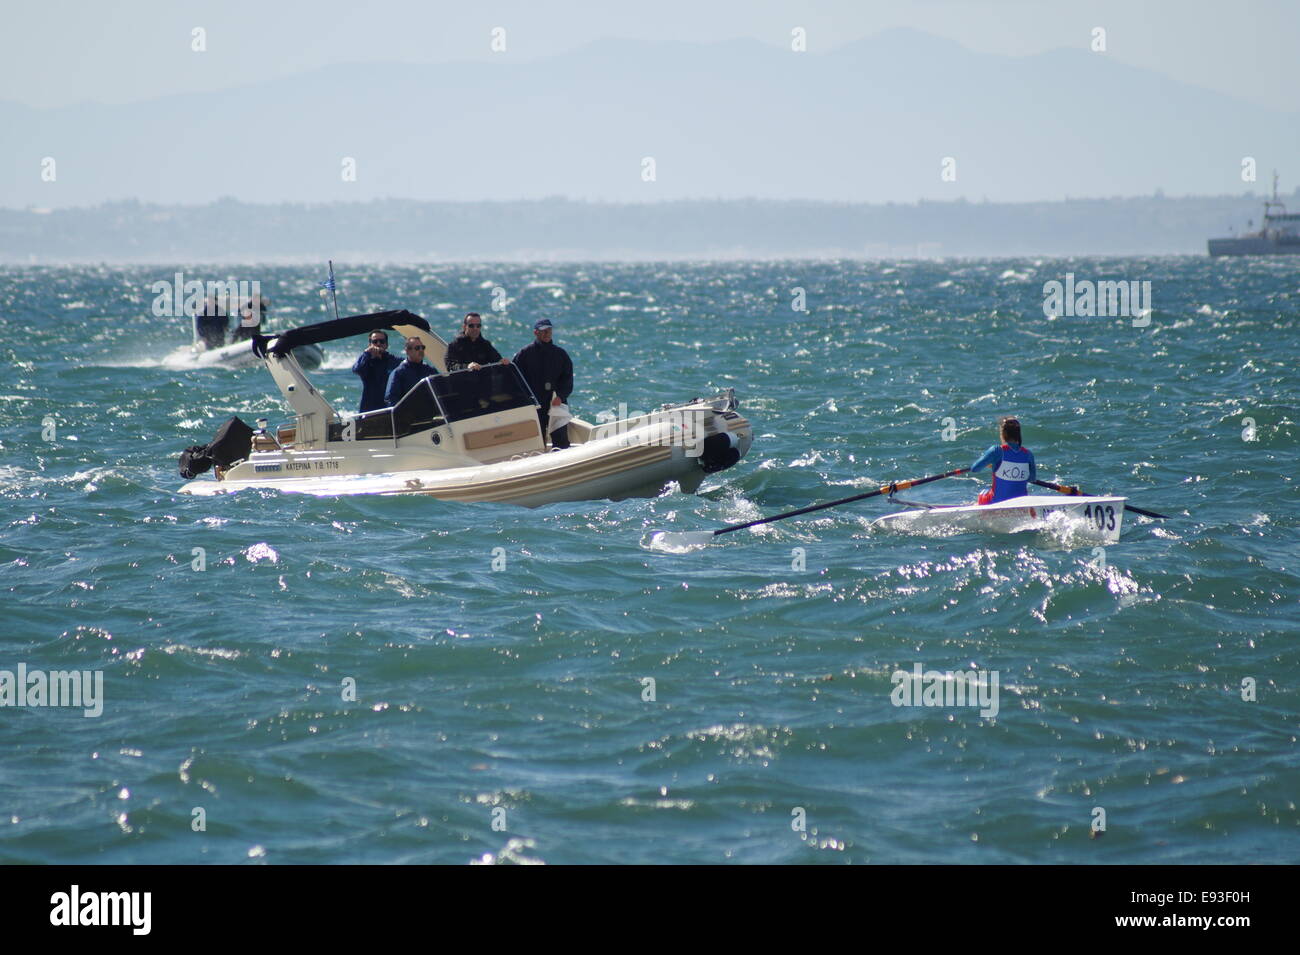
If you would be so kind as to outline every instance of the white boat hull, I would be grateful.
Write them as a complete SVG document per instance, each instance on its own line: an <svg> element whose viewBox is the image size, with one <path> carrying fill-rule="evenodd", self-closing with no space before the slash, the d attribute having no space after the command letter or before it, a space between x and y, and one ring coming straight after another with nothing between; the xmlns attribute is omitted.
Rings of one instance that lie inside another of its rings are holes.
<svg viewBox="0 0 1300 955"><path fill-rule="evenodd" d="M910 510L885 516L872 522L872 528L897 532L939 535L959 533L1015 533L1034 530L1057 529L1111 543L1119 541L1126 498L1102 496L1031 495L986 505L940 506Z"/></svg>
<svg viewBox="0 0 1300 955"><path fill-rule="evenodd" d="M275 454L259 453L241 470L255 472L252 478L234 479L234 472L222 480L196 479L182 486L181 493L209 496L256 488L325 496L360 494L420 494L458 502L501 502L533 507L556 502L655 496L673 481L686 493L695 493L706 474L698 455L692 456L680 442L674 443L661 425L579 443L568 449L520 455L510 460L459 467L411 467L412 459L381 446L370 452L332 442L323 450ZM746 419L733 413L713 420L725 426L742 458L752 444L753 430ZM380 470L382 453L394 470ZM710 423L707 434L717 433L719 427Z"/></svg>
<svg viewBox="0 0 1300 955"><path fill-rule="evenodd" d="M179 349L165 360L166 367L186 368L204 368L208 367L239 368L261 366L264 362L253 352L250 341L242 341L207 350L197 346L186 349ZM298 346L293 352L301 367L308 371L318 369L324 361L324 351L317 344Z"/></svg>

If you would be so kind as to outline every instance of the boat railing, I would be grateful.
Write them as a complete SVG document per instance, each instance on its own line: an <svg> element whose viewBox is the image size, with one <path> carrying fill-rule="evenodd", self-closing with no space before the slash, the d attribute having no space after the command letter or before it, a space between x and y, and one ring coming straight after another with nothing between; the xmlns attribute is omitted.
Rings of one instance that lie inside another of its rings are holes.
<svg viewBox="0 0 1300 955"><path fill-rule="evenodd" d="M425 378L418 382L393 406L358 414L331 427L330 441L353 440L357 441L387 439L395 444L399 438L449 424L436 395Z"/></svg>
<svg viewBox="0 0 1300 955"><path fill-rule="evenodd" d="M391 410L394 440L407 435L447 425L449 434L452 434L451 420L431 383L434 375L420 380L410 390Z"/></svg>
<svg viewBox="0 0 1300 955"><path fill-rule="evenodd" d="M393 406L362 413L330 425L329 441L390 439L394 444L400 438L434 428L446 428L449 436L454 436L457 423L523 407L537 407L538 401L518 368L512 364L486 366L472 371L462 370L440 375L431 375L420 380Z"/></svg>

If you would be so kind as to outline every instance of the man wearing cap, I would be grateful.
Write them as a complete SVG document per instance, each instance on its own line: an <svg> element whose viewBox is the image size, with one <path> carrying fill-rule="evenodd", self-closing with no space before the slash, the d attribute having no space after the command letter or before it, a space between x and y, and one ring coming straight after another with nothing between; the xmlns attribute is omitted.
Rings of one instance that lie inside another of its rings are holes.
<svg viewBox="0 0 1300 955"><path fill-rule="evenodd" d="M521 349L513 359L540 403L538 413L543 435L547 435L547 428L551 408L567 403L573 388L573 364L567 353L552 342L553 326L551 320L543 318L534 324L535 341ZM553 448L560 449L570 447L566 425L562 425L550 434Z"/></svg>
<svg viewBox="0 0 1300 955"><path fill-rule="evenodd" d="M470 312L465 316L461 335L452 340L448 346L446 354L446 364L448 372L465 369L475 371L487 364L497 363L508 364L510 359L504 359L482 334L482 319L479 313Z"/></svg>

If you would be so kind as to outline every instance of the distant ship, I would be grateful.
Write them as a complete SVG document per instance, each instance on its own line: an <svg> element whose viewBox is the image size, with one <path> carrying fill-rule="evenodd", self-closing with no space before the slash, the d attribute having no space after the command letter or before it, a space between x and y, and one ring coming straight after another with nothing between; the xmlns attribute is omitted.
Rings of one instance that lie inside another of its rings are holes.
<svg viewBox="0 0 1300 955"><path fill-rule="evenodd" d="M1259 231L1247 233L1239 237L1208 239L1208 251L1210 256L1222 256L1300 254L1300 213L1287 213L1284 206L1277 196L1277 173L1274 172L1272 198L1265 201L1263 224Z"/></svg>

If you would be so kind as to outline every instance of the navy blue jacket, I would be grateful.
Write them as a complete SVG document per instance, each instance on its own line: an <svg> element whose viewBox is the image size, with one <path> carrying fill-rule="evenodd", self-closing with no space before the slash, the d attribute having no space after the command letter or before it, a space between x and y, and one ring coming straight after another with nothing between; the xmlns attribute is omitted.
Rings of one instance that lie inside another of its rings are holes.
<svg viewBox="0 0 1300 955"><path fill-rule="evenodd" d="M385 390L391 371L403 361L389 352L376 358L368 349L361 354L352 367L352 372L362 378L362 393L358 411L362 413L385 407Z"/></svg>
<svg viewBox="0 0 1300 955"><path fill-rule="evenodd" d="M499 362L502 357L486 338L481 336L476 340L472 340L466 335L461 335L452 340L447 349L445 362L449 372L467 368L470 363L485 365Z"/></svg>
<svg viewBox="0 0 1300 955"><path fill-rule="evenodd" d="M513 359L544 409L548 409L552 395L559 395L562 401L567 402L574 386L573 367L571 359L563 349L553 343L545 343L535 340L517 353Z"/></svg>
<svg viewBox="0 0 1300 955"><path fill-rule="evenodd" d="M394 368L389 377L384 395L385 406L391 407L397 404L415 384L427 377L437 375L438 371L432 366L423 362L413 363L408 359L402 361Z"/></svg>

